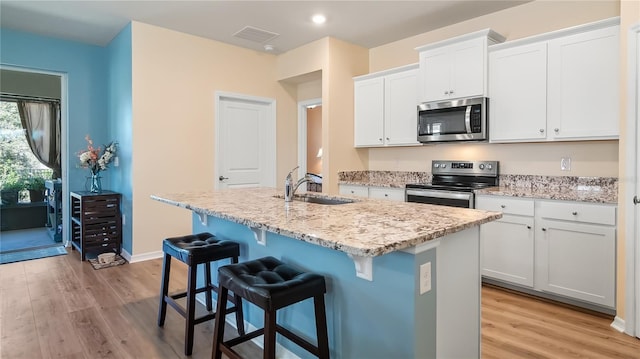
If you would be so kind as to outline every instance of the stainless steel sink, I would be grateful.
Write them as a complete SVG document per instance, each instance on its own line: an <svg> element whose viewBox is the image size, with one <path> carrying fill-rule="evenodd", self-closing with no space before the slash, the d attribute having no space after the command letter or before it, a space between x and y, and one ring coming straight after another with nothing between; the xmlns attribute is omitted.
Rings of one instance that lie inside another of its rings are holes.
<svg viewBox="0 0 640 359"><path fill-rule="evenodd" d="M326 205L338 205L352 203L356 202L356 200L347 198L332 197L328 197L308 195L295 195L293 199L294 201L298 201ZM274 198L284 199L284 196L278 195Z"/></svg>

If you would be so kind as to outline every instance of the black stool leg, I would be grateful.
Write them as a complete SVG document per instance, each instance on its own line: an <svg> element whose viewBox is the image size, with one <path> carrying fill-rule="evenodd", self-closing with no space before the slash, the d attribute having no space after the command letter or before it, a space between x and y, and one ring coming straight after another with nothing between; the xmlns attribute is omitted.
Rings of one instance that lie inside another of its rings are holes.
<svg viewBox="0 0 640 359"><path fill-rule="evenodd" d="M275 359L276 347L276 310L272 311L267 309L264 313L264 348L263 359Z"/></svg>
<svg viewBox="0 0 640 359"><path fill-rule="evenodd" d="M225 323L226 311L226 305L228 297L228 289L220 284L219 286L218 293L218 297L213 337L214 339L212 351L212 359L221 359L222 353L220 347L223 342L224 336Z"/></svg>
<svg viewBox="0 0 640 359"><path fill-rule="evenodd" d="M232 301L236 308L235 316L236 318L236 323L237 331L240 336L244 336L245 332L243 314L242 299L234 293ZM231 264L238 264L238 257L231 257Z"/></svg>
<svg viewBox="0 0 640 359"><path fill-rule="evenodd" d="M187 315L185 329L185 355L190 356L192 353L194 337L194 327L195 307L196 291L197 287L196 283L197 265L189 265L188 268L187 299Z"/></svg>
<svg viewBox="0 0 640 359"><path fill-rule="evenodd" d="M206 308L208 312L212 311L212 290L211 269L210 262L206 262L205 267L205 285L206 289L207 289L205 293L206 295Z"/></svg>
<svg viewBox="0 0 640 359"><path fill-rule="evenodd" d="M314 303L315 315L317 338L319 354L319 359L329 359L329 349L327 328L326 313L325 306L324 295L318 295L314 297Z"/></svg>
<svg viewBox="0 0 640 359"><path fill-rule="evenodd" d="M165 321L167 304L165 298L168 294L170 273L171 259L170 255L166 254L165 253L163 263L163 269L161 289L160 298L160 303L158 317L158 326L162 327Z"/></svg>

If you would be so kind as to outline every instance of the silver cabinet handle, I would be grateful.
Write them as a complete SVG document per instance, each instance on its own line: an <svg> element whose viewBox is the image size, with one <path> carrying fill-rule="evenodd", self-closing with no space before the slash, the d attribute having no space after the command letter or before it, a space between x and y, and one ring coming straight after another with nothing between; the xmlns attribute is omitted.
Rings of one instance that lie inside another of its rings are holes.
<svg viewBox="0 0 640 359"><path fill-rule="evenodd" d="M388 197L388 194L385 193L384 196L387 197Z"/></svg>
<svg viewBox="0 0 640 359"><path fill-rule="evenodd" d="M559 132L559 128L555 128L554 130L557 134Z"/></svg>
<svg viewBox="0 0 640 359"><path fill-rule="evenodd" d="M633 197L633 202L635 205L640 204L640 199L636 196Z"/></svg>
<svg viewBox="0 0 640 359"><path fill-rule="evenodd" d="M546 231L547 229L546 228L542 228L542 231Z"/></svg>
<svg viewBox="0 0 640 359"><path fill-rule="evenodd" d="M230 178L226 177L225 177L221 175L221 177L220 175L218 179L220 180L218 181L222 181Z"/></svg>
<svg viewBox="0 0 640 359"><path fill-rule="evenodd" d="M576 211L572 212L572 215L576 216L578 213L579 212Z"/></svg>
<svg viewBox="0 0 640 359"><path fill-rule="evenodd" d="M502 204L504 205L500 205L500 207L504 209L505 207L506 209L506 205Z"/></svg>
<svg viewBox="0 0 640 359"><path fill-rule="evenodd" d="M384 140L381 138L379 138L379 141L382 142Z"/></svg>
<svg viewBox="0 0 640 359"><path fill-rule="evenodd" d="M389 141L391 139L388 137L386 137L386 140Z"/></svg>
<svg viewBox="0 0 640 359"><path fill-rule="evenodd" d="M454 92L455 91L451 90L450 89L449 94L453 94Z"/></svg>
<svg viewBox="0 0 640 359"><path fill-rule="evenodd" d="M449 94L449 91L445 91L444 94L447 95Z"/></svg>
<svg viewBox="0 0 640 359"><path fill-rule="evenodd" d="M543 129L538 130L541 132L539 133L544 133L545 130Z"/></svg>
<svg viewBox="0 0 640 359"><path fill-rule="evenodd" d="M530 229L533 228L529 225L525 226L528 228L526 229Z"/></svg>

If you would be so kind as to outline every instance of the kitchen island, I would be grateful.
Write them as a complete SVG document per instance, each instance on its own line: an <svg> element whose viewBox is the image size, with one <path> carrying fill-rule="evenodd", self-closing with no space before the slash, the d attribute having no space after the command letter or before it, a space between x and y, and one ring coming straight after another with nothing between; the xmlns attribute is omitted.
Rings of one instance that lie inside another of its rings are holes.
<svg viewBox="0 0 640 359"><path fill-rule="evenodd" d="M480 296L479 225L501 218L501 213L421 204L352 198L338 205L312 203L296 200L286 205L279 190L267 188L260 188L153 195L153 199L193 211L193 232L208 231L221 238L237 241L241 244L241 261L270 255L290 264L325 276L328 290L326 296L330 349L333 358L403 358L480 357ZM312 302L305 301L282 310L278 315L278 322L315 342ZM245 321L256 327L262 327L262 311L245 303ZM282 345L296 355L305 357L309 354L283 340Z"/></svg>

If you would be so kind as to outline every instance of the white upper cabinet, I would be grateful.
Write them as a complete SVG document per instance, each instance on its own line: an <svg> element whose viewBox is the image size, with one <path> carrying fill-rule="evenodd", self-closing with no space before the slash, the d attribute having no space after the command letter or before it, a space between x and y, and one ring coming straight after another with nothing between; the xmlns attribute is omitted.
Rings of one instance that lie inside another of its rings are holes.
<svg viewBox="0 0 640 359"><path fill-rule="evenodd" d="M548 128L554 132L549 133L554 139L617 138L619 134L619 65L620 61L619 40L619 25L565 37L549 41L548 102Z"/></svg>
<svg viewBox="0 0 640 359"><path fill-rule="evenodd" d="M546 139L547 98L546 94L547 60L547 43L536 43L532 44L510 48L499 51L490 52L489 57L489 105L490 141L525 140L531 140L538 141Z"/></svg>
<svg viewBox="0 0 640 359"><path fill-rule="evenodd" d="M419 88L420 102L427 102L469 97L485 96L486 88L487 62L487 44L505 41L502 36L488 29L417 48L420 53L420 84Z"/></svg>
<svg viewBox="0 0 640 359"><path fill-rule="evenodd" d="M489 125L491 142L516 142L614 139L618 138L619 126L619 18L615 18L489 47L489 90L490 104Z"/></svg>
<svg viewBox="0 0 640 359"><path fill-rule="evenodd" d="M354 139L356 147L361 146L379 146L383 145L384 129L384 78L372 78L355 81L354 86Z"/></svg>
<svg viewBox="0 0 640 359"><path fill-rule="evenodd" d="M417 138L417 80L418 74L417 65L410 65L404 67L358 77L354 79L354 141L355 147L366 147L412 145L419 145Z"/></svg>

